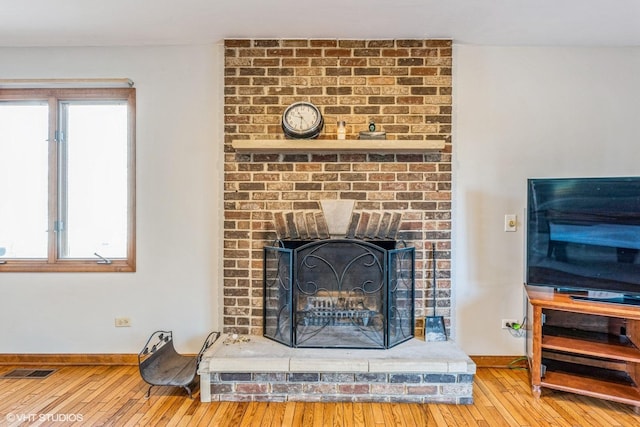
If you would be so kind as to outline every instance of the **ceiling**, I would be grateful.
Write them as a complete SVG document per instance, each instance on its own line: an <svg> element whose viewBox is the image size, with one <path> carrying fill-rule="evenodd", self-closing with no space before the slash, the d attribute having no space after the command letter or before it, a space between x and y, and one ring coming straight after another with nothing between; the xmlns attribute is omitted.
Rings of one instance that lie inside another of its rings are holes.
<svg viewBox="0 0 640 427"><path fill-rule="evenodd" d="M20 0L0 0L0 46L86 46L192 44L215 43L227 38L424 39L453 39L455 43L492 45L640 46L640 1L636 0L316 0Z"/></svg>

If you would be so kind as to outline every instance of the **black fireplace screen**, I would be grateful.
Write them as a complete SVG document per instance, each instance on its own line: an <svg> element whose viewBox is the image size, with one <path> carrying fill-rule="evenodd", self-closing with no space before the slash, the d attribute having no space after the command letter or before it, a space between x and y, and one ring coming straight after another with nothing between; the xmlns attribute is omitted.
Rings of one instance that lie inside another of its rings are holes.
<svg viewBox="0 0 640 427"><path fill-rule="evenodd" d="M284 241L280 247L264 247L264 336L292 347L337 348L390 348L414 336L414 274L415 252L413 247L395 248L396 241L380 241L372 242L349 239L331 239L310 242L300 241Z"/></svg>

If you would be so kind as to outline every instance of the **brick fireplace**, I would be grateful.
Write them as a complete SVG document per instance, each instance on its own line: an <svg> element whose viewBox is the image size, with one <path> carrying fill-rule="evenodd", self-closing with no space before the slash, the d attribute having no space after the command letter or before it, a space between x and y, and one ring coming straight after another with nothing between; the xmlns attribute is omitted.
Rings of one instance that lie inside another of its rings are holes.
<svg viewBox="0 0 640 427"><path fill-rule="evenodd" d="M438 289L436 315L443 316L449 329L451 312L450 274L451 222L451 140L452 49L450 40L309 40L225 40L224 118L225 122L224 241L224 332L261 336L263 329L263 248L275 241L274 213L284 211L319 210L321 200L355 200L355 211L403 211L397 239L416 249L415 318L431 315L431 295L430 242L436 243ZM280 118L287 105L300 100L311 101L321 109L326 123L319 139L336 138L338 119L346 122L347 139L353 139L374 120L378 129L386 132L388 140L445 140L445 149L437 152L403 154L367 152L309 154L265 153L236 153L231 144L235 140L283 139Z"/></svg>
<svg viewBox="0 0 640 427"><path fill-rule="evenodd" d="M199 369L203 401L240 400L363 401L472 403L475 365L453 341L429 342L412 338L390 349L292 348L263 336L265 315L264 248L278 241L278 217L284 212L301 215L319 211L327 201L351 204L354 215L402 213L393 239L415 249L414 276L414 307L415 320L433 314L431 244L436 246L437 283L435 315L443 317L449 330L451 314L451 185L452 45L450 40L316 40L241 39L225 41L224 120L224 273L223 330L227 335L206 352ZM280 120L285 107L296 101L310 101L321 109L326 124L318 140L337 140L337 121L346 122L346 150L317 151L312 141L308 151L270 150L274 140L284 141ZM371 121L386 134L387 144L398 144L398 150L353 149L359 132L367 130ZM437 150L410 151L400 147L422 141L423 146L439 141ZM254 151L234 148L252 146Z"/></svg>

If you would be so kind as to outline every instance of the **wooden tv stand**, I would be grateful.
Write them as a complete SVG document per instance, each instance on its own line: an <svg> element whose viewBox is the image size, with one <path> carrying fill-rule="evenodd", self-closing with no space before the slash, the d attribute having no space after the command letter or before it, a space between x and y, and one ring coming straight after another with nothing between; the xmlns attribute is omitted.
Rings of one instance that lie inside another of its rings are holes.
<svg viewBox="0 0 640 427"><path fill-rule="evenodd" d="M525 286L528 301L527 330L527 355L529 362L532 388L534 395L539 396L543 387L568 392L634 405L638 412L640 404L640 307L600 302L572 300L571 294L554 292L553 288Z"/></svg>

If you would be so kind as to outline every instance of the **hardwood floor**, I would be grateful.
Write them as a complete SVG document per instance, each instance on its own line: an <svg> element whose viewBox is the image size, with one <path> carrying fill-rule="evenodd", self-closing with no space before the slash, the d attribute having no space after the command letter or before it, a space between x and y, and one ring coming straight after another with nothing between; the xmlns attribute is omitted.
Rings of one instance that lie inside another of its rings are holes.
<svg viewBox="0 0 640 427"><path fill-rule="evenodd" d="M34 425L53 426L75 425L88 426L222 426L236 427L253 426L267 427L272 426L455 426L640 426L640 417L631 406L559 392L544 390L541 399L534 398L530 391L527 371L521 370L479 368L475 380L473 405L336 403L300 403L232 402L200 403L198 391L191 400L182 389L163 387L154 388L150 399L144 399L147 387L140 377L136 366L55 366L56 371L45 379L0 379L0 426ZM4 374L21 366L0 366L0 375Z"/></svg>

